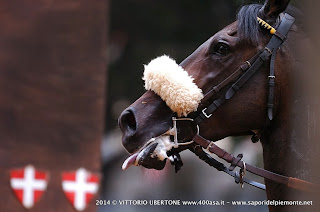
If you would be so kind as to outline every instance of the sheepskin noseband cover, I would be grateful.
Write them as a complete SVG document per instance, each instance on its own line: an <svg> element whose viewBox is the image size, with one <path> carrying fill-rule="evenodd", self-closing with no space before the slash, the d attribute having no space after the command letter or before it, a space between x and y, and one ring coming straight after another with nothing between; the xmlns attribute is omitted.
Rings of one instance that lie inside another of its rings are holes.
<svg viewBox="0 0 320 212"><path fill-rule="evenodd" d="M176 112L179 117L183 115L186 116L190 113L197 110L198 106L200 102L203 97L202 91L193 81L194 79L180 66L176 62L176 61L165 55L159 57L152 60L149 64L144 66L144 72L143 79L145 82L145 89L154 91L158 95L162 98L173 112Z"/></svg>

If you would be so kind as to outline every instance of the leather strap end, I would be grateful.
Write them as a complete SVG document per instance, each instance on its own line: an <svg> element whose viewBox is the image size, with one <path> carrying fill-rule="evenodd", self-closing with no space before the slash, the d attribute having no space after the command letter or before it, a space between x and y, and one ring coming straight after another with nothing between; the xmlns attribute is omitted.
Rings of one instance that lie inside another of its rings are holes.
<svg viewBox="0 0 320 212"><path fill-rule="evenodd" d="M235 89L231 87L227 92L225 95L225 97L227 100L231 98L235 93L237 91L233 90Z"/></svg>
<svg viewBox="0 0 320 212"><path fill-rule="evenodd" d="M271 122L273 119L273 108L268 108L268 117Z"/></svg>

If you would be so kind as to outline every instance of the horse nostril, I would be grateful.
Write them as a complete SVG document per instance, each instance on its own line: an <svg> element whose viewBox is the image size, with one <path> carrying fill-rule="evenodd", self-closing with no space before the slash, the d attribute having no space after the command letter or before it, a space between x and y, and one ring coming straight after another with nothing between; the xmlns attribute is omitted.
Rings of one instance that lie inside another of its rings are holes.
<svg viewBox="0 0 320 212"><path fill-rule="evenodd" d="M136 131L136 127L137 128L135 116L132 110L128 110L127 108L121 115L119 119L119 125L122 131Z"/></svg>

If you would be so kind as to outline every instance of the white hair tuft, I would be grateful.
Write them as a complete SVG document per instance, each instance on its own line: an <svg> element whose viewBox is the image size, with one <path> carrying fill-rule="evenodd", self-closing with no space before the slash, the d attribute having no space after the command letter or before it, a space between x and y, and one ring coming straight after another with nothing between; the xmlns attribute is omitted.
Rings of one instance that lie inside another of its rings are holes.
<svg viewBox="0 0 320 212"><path fill-rule="evenodd" d="M145 82L145 89L154 91L158 95L163 99L173 112L176 112L179 117L183 115L186 116L190 113L197 110L198 106L200 102L203 97L202 90L192 81L194 80L182 67L177 64L175 60L172 59L168 56L164 55L159 57L152 60L149 64L144 66L144 72L143 79Z"/></svg>

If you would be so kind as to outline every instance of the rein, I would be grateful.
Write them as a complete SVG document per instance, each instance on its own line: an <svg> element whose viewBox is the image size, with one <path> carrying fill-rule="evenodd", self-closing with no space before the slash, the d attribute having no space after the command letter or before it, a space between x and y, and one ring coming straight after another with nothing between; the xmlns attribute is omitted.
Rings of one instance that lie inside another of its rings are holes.
<svg viewBox="0 0 320 212"><path fill-rule="evenodd" d="M310 192L318 191L319 187L320 186L300 179L285 176L268 171L267 170L250 165L241 160L242 156L241 154L236 157L222 149L216 145L211 141L205 139L199 135L196 135L193 139L193 141L200 145L204 150L206 152L212 153L231 164L229 168L230 171L234 169L236 166L241 168L240 175L240 179L243 174L246 170L256 175L260 176L278 183L284 184L288 187L298 190ZM242 181L241 184L245 181Z"/></svg>
<svg viewBox="0 0 320 212"><path fill-rule="evenodd" d="M247 61L228 77L219 84L213 87L204 97L201 104L205 103L229 84L235 81L226 92L207 106L202 106L202 108L191 114L189 116L195 123L197 127L204 121L210 118L215 110L221 106L225 101L233 97L236 92L258 71L261 66L270 60L270 70L268 78L268 87L267 120L267 126L273 119L273 108L275 80L275 60L277 51L285 40L288 33L295 19L288 14L285 14L282 19L278 28L275 29L258 17L258 22L264 27L270 30L272 36L269 42L264 49ZM254 174L284 185L297 190L312 192L319 189L320 186L306 181L295 178L285 176L268 171L245 163L242 159L242 153L235 157L219 147L212 142L202 137L198 133L193 137L192 141L198 144L193 151L201 159L218 170L223 171L235 178L236 183L240 183L242 188L244 182L261 189L265 189L265 185L244 178L245 172L246 170ZM216 160L209 155L211 152L232 165L228 169L221 163ZM233 171L235 167L240 167L240 173ZM202 147L200 152L198 146ZM179 119L175 118L174 123Z"/></svg>

